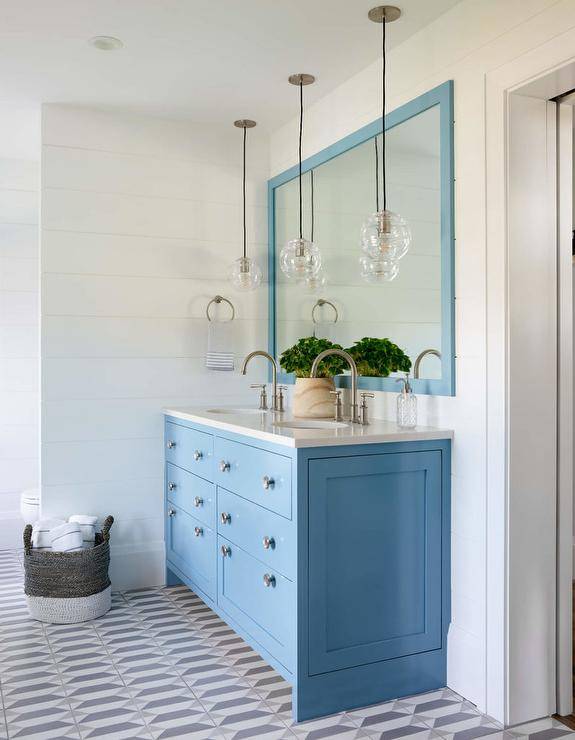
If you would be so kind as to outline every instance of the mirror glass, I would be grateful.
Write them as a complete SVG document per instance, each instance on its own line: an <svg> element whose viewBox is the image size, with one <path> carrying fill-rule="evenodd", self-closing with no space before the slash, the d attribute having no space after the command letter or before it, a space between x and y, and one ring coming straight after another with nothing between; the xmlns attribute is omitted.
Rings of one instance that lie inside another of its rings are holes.
<svg viewBox="0 0 575 740"><path fill-rule="evenodd" d="M362 255L361 228L366 218L376 211L376 139L378 148L380 196L382 202L382 136L371 137L305 171L303 177L303 235L317 244L321 252L325 284L316 286L290 281L278 266L281 247L299 234L299 200L297 175L274 188L275 282L275 346L276 356L305 336L325 337L347 348L364 337L389 338L411 358L413 372L416 359L425 350L451 354L451 347L443 346L451 328L444 325L451 314L443 308L452 296L442 295L446 286L442 279L442 261L451 248L451 233L442 239L442 229L446 228L442 207L451 217L450 204L441 201L447 195L442 189L441 106L437 103L401 121L386 131L387 208L403 216L413 234L409 252L398 262L399 272L391 282L368 283L361 277L359 260ZM428 353L419 365L419 378L440 382L446 366L436 354ZM430 383L415 389L421 392L434 392ZM364 382L364 387L382 387Z"/></svg>

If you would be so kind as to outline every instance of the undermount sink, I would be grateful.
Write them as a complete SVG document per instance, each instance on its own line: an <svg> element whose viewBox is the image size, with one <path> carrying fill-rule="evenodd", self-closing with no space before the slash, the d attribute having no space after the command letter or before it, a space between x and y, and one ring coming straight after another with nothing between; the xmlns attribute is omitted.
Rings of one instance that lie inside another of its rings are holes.
<svg viewBox="0 0 575 740"><path fill-rule="evenodd" d="M335 429L348 427L347 423L335 421L305 420L295 420L291 421L278 422L274 424L275 427L295 429Z"/></svg>
<svg viewBox="0 0 575 740"><path fill-rule="evenodd" d="M211 408L206 410L207 413L214 414L232 415L247 414L261 414L266 412L261 410L252 408L229 407L227 408Z"/></svg>

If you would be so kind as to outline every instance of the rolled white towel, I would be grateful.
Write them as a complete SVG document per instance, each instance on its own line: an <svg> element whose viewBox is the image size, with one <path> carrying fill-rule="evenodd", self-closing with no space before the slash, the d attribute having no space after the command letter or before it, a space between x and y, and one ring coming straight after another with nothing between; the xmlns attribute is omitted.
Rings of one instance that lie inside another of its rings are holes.
<svg viewBox="0 0 575 740"><path fill-rule="evenodd" d="M82 533L79 524L72 522L67 522L51 530L50 535L52 550L62 552L71 552L78 551L83 549Z"/></svg>
<svg viewBox="0 0 575 740"><path fill-rule="evenodd" d="M43 519L40 519L33 524L32 535L32 544L34 548L50 548L51 546L50 532L55 528L60 526L66 522L64 520L55 518L47 518Z"/></svg>
<svg viewBox="0 0 575 740"><path fill-rule="evenodd" d="M98 522L98 517L90 515L77 514L69 517L68 522L79 524L82 534L84 542L94 542L95 538L96 527Z"/></svg>

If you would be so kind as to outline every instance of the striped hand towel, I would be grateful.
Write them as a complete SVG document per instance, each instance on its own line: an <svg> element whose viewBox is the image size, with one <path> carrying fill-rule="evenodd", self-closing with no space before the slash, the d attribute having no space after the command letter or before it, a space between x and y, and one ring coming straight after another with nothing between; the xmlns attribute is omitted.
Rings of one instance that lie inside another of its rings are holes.
<svg viewBox="0 0 575 740"><path fill-rule="evenodd" d="M76 514L69 517L68 522L77 523L80 527L84 542L94 542L95 538L96 527L98 522L98 517L96 516Z"/></svg>
<svg viewBox="0 0 575 740"><path fill-rule="evenodd" d="M234 338L234 322L230 321L219 321L211 320L208 326L208 345L206 355L206 367L211 370L224 371L233 371L235 367Z"/></svg>
<svg viewBox="0 0 575 740"><path fill-rule="evenodd" d="M52 550L62 552L75 552L83 549L82 544L83 544L82 535L79 524L67 522L53 529L50 534Z"/></svg>

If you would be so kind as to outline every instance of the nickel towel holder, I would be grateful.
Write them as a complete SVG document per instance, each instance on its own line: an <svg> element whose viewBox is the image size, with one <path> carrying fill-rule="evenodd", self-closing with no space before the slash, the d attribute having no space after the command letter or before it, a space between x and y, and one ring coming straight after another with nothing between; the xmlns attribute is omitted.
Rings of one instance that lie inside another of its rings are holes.
<svg viewBox="0 0 575 740"><path fill-rule="evenodd" d="M333 323L337 323L339 316L338 311L335 305L331 302L325 299L320 298L313 307L312 312L312 320L314 324L318 323L315 317L315 312L317 308L326 305L330 306L334 310L335 316Z"/></svg>
<svg viewBox="0 0 575 740"><path fill-rule="evenodd" d="M223 302L227 303L230 307L232 312L231 317L228 321L233 321L235 317L235 309L233 303L228 299L220 295L216 295L215 297L211 299L207 305L206 310L206 316L209 322L213 321L210 316L209 310L212 304L216 304L218 305Z"/></svg>

